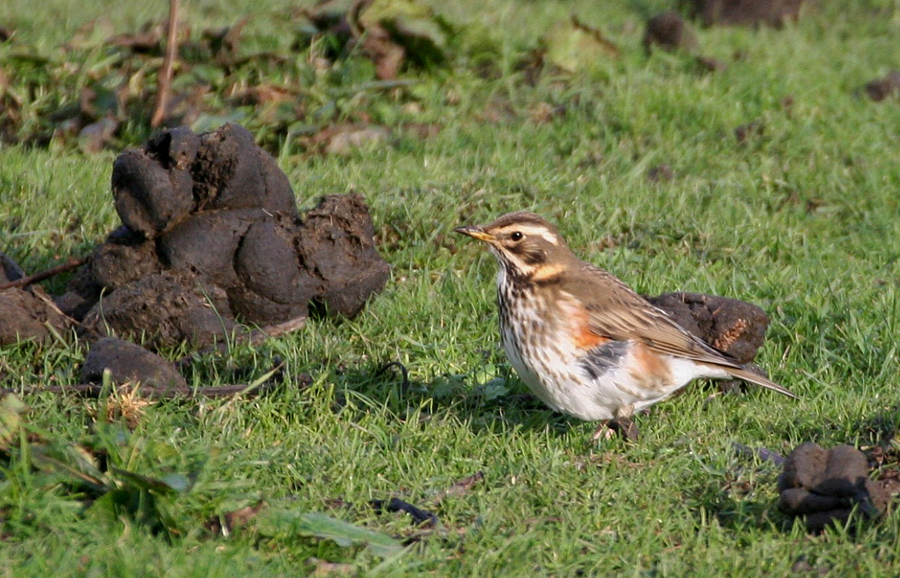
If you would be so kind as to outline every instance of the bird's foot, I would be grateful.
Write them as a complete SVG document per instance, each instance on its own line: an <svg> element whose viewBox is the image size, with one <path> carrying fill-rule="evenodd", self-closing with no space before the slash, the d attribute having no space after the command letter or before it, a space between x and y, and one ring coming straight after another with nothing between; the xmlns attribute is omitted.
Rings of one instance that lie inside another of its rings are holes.
<svg viewBox="0 0 900 578"><path fill-rule="evenodd" d="M608 440L613 438L617 434L628 441L636 441L639 436L639 431L637 426L630 417L618 417L611 420L601 422L590 439L591 446L601 439Z"/></svg>
<svg viewBox="0 0 900 578"><path fill-rule="evenodd" d="M617 417L609 422L609 427L617 432L621 436L628 441L637 441L639 434L639 430L637 426L634 422L631 417Z"/></svg>

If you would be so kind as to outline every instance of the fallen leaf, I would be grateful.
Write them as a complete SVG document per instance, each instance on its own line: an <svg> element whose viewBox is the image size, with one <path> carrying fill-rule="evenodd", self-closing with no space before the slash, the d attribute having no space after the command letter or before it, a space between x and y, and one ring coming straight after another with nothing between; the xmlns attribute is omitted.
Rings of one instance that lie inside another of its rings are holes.
<svg viewBox="0 0 900 578"><path fill-rule="evenodd" d="M32 465L46 473L52 473L60 476L70 483L80 486L85 486L97 493L105 492L109 487L109 481L101 471L93 454L85 448L73 444L63 442L56 444L32 444L30 450Z"/></svg>
<svg viewBox="0 0 900 578"><path fill-rule="evenodd" d="M465 494L474 486L484 480L484 471L478 471L472 475L457 481L447 489L440 492L433 497L433 503L438 504L448 497L453 497Z"/></svg>
<svg viewBox="0 0 900 578"><path fill-rule="evenodd" d="M79 131L78 138L78 145L82 152L89 154L100 152L113 136L118 128L119 122L110 117L106 117L98 121L90 124L84 127Z"/></svg>
<svg viewBox="0 0 900 578"><path fill-rule="evenodd" d="M320 147L326 154L348 154L351 150L360 148L384 141L390 136L390 131L385 127L374 125L341 124L324 129L312 137L311 144Z"/></svg>
<svg viewBox="0 0 900 578"><path fill-rule="evenodd" d="M357 12L356 23L367 33L376 28L382 28L388 32L390 38L409 53L410 58L421 64L444 61L450 26L443 19L436 15L430 6L415 0L367 0L360 3L363 7Z"/></svg>
<svg viewBox="0 0 900 578"><path fill-rule="evenodd" d="M375 64L377 77L382 80L388 80L396 78L407 52L404 47L392 41L387 31L380 27L370 27L362 39L361 46L363 50Z"/></svg>
<svg viewBox="0 0 900 578"><path fill-rule="evenodd" d="M402 125L402 130L412 137L417 139L424 140L434 137L442 130L442 125L435 123L406 123Z"/></svg>
<svg viewBox="0 0 900 578"><path fill-rule="evenodd" d="M599 30L588 26L579 21L576 16L572 16L570 20L556 22L545 34L541 39L541 44L544 50L543 61L565 71L574 72L589 70L601 62L618 57L619 51L615 44L606 39Z"/></svg>
<svg viewBox="0 0 900 578"><path fill-rule="evenodd" d="M133 34L123 34L115 35L107 39L106 43L115 46L132 50L137 53L161 53L163 32L162 25L147 23L140 32Z"/></svg>
<svg viewBox="0 0 900 578"><path fill-rule="evenodd" d="M0 449L4 450L9 449L9 443L17 436L22 423L21 415L27 410L27 406L22 402L20 398L14 394L8 394L0 400Z"/></svg>
<svg viewBox="0 0 900 578"><path fill-rule="evenodd" d="M298 94L298 90L295 88L277 85L269 83L263 83L249 87L233 94L231 98L239 105L249 104L254 105L283 102L297 99Z"/></svg>
<svg viewBox="0 0 900 578"><path fill-rule="evenodd" d="M315 569L311 575L314 577L337 576L348 576L355 573L355 566L351 564L337 563L330 562L313 557L307 560L307 562L314 565Z"/></svg>
<svg viewBox="0 0 900 578"><path fill-rule="evenodd" d="M423 66L441 63L447 59L446 51L449 37L454 33L451 26L442 18L434 13L430 6L417 0L333 0L319 3L315 8L303 11L302 15L322 34L329 35L337 45L330 50L332 55L358 47L375 65L377 77L383 80L396 78L403 64L408 61ZM308 44L317 36L302 33Z"/></svg>
<svg viewBox="0 0 900 578"><path fill-rule="evenodd" d="M266 506L265 501L261 501L255 505L248 506L227 512L221 515L215 515L209 518L204 527L213 534L227 536L237 529L247 524L261 512Z"/></svg>

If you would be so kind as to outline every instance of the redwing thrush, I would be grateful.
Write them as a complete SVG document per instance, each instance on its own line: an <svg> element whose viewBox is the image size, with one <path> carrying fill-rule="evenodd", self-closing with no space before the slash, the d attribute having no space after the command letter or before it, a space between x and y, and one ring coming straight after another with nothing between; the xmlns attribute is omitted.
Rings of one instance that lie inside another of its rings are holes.
<svg viewBox="0 0 900 578"><path fill-rule="evenodd" d="M465 226L454 230L486 243L500 265L497 281L500 331L504 349L517 374L541 400L553 409L586 420L628 419L634 412L665 399L694 379L735 377L796 398L788 389L749 371L725 354L711 347L682 328L663 311L647 302L615 276L575 257L555 227L537 215L526 212L508 213L487 226Z"/></svg>

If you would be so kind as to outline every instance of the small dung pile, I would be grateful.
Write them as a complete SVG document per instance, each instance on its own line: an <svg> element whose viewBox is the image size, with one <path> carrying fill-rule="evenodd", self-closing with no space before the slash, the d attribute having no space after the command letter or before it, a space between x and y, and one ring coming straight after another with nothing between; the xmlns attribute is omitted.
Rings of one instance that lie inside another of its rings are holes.
<svg viewBox="0 0 900 578"><path fill-rule="evenodd" d="M666 51L673 52L679 50L690 51L697 47L697 39L693 32L677 12L668 11L650 18L647 22L646 31L642 42L645 49L649 54L653 46L657 46Z"/></svg>
<svg viewBox="0 0 900 578"><path fill-rule="evenodd" d="M820 532L831 523L844 524L849 520L854 509L866 518L873 519L879 517L888 507L890 496L886 489L868 477L868 464L866 456L850 445L841 445L826 450L811 442L806 442L795 449L788 457L778 481L781 508L788 513L797 516L805 516L807 529L812 532Z"/></svg>
<svg viewBox="0 0 900 578"><path fill-rule="evenodd" d="M82 268L56 303L64 313L80 321L89 334L142 338L155 347L188 341L196 347L206 346L238 329L238 320L266 326L309 315L310 304L329 313L351 317L358 313L370 296L384 288L390 268L374 248L372 221L362 198L356 195L325 196L315 208L299 216L289 181L270 155L255 145L252 135L237 124L228 124L216 131L197 135L185 127L164 131L139 149L128 150L118 157L113 167L112 186L116 209L123 224L95 249L89 263Z"/></svg>
<svg viewBox="0 0 900 578"><path fill-rule="evenodd" d="M139 383L151 389L165 390L174 387L188 388L188 384L172 363L134 343L111 337L105 337L93 344L85 360L81 373L84 383L102 383L104 370L110 370L110 380L115 383Z"/></svg>

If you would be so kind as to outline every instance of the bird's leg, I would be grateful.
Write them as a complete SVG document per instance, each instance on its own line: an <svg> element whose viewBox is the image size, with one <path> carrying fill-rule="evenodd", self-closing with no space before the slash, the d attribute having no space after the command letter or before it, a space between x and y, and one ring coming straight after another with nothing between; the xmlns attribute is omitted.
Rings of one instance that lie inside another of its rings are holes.
<svg viewBox="0 0 900 578"><path fill-rule="evenodd" d="M609 428L616 431L618 433L628 441L637 441L639 434L638 428L631 417L618 417L609 422Z"/></svg>
<svg viewBox="0 0 900 578"><path fill-rule="evenodd" d="M634 411L633 405L627 405L617 409L615 418L611 421L610 426L618 432L623 437L628 441L637 441L639 433L638 429L632 418Z"/></svg>
<svg viewBox="0 0 900 578"><path fill-rule="evenodd" d="M589 442L591 445L595 444L598 440L602 438L606 440L610 440L614 432L608 425L611 420L604 420L599 423Z"/></svg>
<svg viewBox="0 0 900 578"><path fill-rule="evenodd" d="M601 438L609 440L617 433L630 442L638 440L639 431L632 419L634 409L632 405L629 405L618 408L614 419L601 422L590 439L591 445Z"/></svg>

